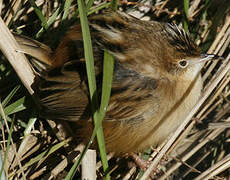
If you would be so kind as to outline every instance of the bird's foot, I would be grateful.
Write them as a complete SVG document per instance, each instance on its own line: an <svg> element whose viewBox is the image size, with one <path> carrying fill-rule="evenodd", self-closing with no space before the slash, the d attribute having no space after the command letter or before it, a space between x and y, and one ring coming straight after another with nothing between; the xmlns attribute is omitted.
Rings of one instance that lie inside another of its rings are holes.
<svg viewBox="0 0 230 180"><path fill-rule="evenodd" d="M136 166L140 168L141 170L146 171L149 167L151 163L150 161L142 159L141 157L134 153L131 153L130 155L134 162L129 163L130 166ZM150 178L153 179L154 179L155 175L161 171L156 167L157 168L154 168L150 175Z"/></svg>

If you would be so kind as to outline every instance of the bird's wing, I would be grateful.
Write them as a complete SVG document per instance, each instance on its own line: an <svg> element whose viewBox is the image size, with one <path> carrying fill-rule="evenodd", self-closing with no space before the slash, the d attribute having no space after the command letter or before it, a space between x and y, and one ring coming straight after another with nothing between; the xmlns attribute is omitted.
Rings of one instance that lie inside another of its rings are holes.
<svg viewBox="0 0 230 180"><path fill-rule="evenodd" d="M85 73L85 63L81 63L73 60L66 63L60 68L56 68L48 72L46 76L41 77L39 88L39 96L42 109L41 110L41 115L47 118L66 120L73 121L77 121L81 119L89 119L91 113L90 112L88 94L87 77Z"/></svg>
<svg viewBox="0 0 230 180"><path fill-rule="evenodd" d="M130 62L124 60L125 53L130 40L124 37L127 29L129 28L126 19L131 17L122 16L116 13L94 16L89 19L93 43L97 84L99 95L101 91L102 77L102 69L103 49L108 49L111 53L115 55L115 65L111 97L110 102L105 120L110 121L123 121L132 122L143 119L143 112L147 111L153 103L150 98L157 86L157 81L149 77L145 77L135 70L130 67L125 66ZM47 75L41 77L39 92L40 101L43 108L41 112L43 116L51 118L75 121L90 118L90 108L89 97L85 66L82 38L80 26L76 25L67 32L62 41L54 52L50 53L50 49L32 40L27 39L26 44L31 44L29 50L26 49L26 53L35 57L44 62L43 56L49 57L48 63L51 62L53 69L49 71ZM33 51L36 44L38 44L38 52L43 54L38 57ZM19 44L24 46L25 43L19 43Z"/></svg>

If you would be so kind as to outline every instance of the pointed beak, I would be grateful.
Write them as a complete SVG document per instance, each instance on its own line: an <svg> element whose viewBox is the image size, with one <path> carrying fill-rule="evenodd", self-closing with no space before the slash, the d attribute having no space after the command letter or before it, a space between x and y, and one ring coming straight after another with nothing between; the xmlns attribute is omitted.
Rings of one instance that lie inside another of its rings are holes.
<svg viewBox="0 0 230 180"><path fill-rule="evenodd" d="M200 58L201 56L200 61L203 61L216 60L221 60L225 59L221 56L220 56L213 54L201 54Z"/></svg>
<svg viewBox="0 0 230 180"><path fill-rule="evenodd" d="M213 54L201 54L199 58L197 60L197 58L193 60L190 61L190 64L204 63L208 61L219 60L223 60L224 58L220 56Z"/></svg>

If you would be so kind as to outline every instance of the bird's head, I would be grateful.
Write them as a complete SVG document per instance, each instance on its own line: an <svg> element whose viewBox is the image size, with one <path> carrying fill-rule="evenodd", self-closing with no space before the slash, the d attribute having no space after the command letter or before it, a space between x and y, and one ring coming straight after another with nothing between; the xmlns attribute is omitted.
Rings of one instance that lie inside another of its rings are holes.
<svg viewBox="0 0 230 180"><path fill-rule="evenodd" d="M171 77L186 76L186 78L193 78L193 75L196 75L200 70L203 66L205 62L212 60L221 59L222 57L212 54L202 54L200 51L199 47L193 42L189 36L183 29L178 27L178 26L167 23L165 24L164 25L164 32L162 32L162 36L164 40L162 44L162 46L166 49L165 54L162 54L161 62L157 61L159 62L161 71Z"/></svg>

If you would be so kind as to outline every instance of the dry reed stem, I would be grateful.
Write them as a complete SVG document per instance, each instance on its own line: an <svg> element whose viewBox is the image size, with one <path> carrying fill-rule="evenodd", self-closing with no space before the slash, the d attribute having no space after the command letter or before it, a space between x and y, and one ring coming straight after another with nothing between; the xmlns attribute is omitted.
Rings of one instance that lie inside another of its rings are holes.
<svg viewBox="0 0 230 180"><path fill-rule="evenodd" d="M92 180L96 180L96 152L97 151L93 150L88 149L82 160L82 178L80 179L84 180L87 179Z"/></svg>
<svg viewBox="0 0 230 180"><path fill-rule="evenodd" d="M189 19L193 18L194 14L194 12L198 7L198 6L201 1L202 0L194 0L192 4L189 9L189 18L188 16Z"/></svg>
<svg viewBox="0 0 230 180"><path fill-rule="evenodd" d="M17 52L20 48L13 36L7 27L1 17L0 19L0 40L1 38L0 45L0 49L5 56L8 60L18 75L24 85L31 95L33 95L34 92L31 86L33 84L35 76L33 71L27 60L24 54Z"/></svg>
<svg viewBox="0 0 230 180"><path fill-rule="evenodd" d="M6 14L5 15L4 20L6 25L8 26L10 22L11 22L13 17L14 17L14 15L20 6L21 2L22 4L21 0L14 0L16 1L11 1L11 5Z"/></svg>
<svg viewBox="0 0 230 180"><path fill-rule="evenodd" d="M181 158L181 161L185 161L187 160L198 151L205 145L209 142L214 139L221 134L224 130L222 129L217 129L215 130L211 132L210 131L208 136L206 136L205 135L207 134L205 133L201 134L200 137L204 136L205 136L206 137L203 139L201 139L199 144L192 149L185 155ZM165 179L171 174L179 168L182 163L180 162L178 162L169 169L167 171L164 175L159 178L159 180L161 180Z"/></svg>
<svg viewBox="0 0 230 180"><path fill-rule="evenodd" d="M230 168L230 154L229 154L226 156L221 160L213 165L208 169L197 177L196 176L195 180L207 180L211 179L215 176L227 169ZM230 121L230 118L227 120Z"/></svg>
<svg viewBox="0 0 230 180"><path fill-rule="evenodd" d="M135 173L137 168L136 167L132 167L129 171L123 178L123 180L129 180L134 173Z"/></svg>
<svg viewBox="0 0 230 180"><path fill-rule="evenodd" d="M230 25L230 16L226 18L226 21L220 32L218 34L208 51L208 53L215 53L217 54L220 50L223 45L225 40L226 40L226 32L230 30L227 29L230 29L229 27ZM203 80L204 82L213 70L216 65L217 62L213 63L205 73L203 76ZM229 37L229 32L227 33L228 35ZM218 54L221 55L223 54Z"/></svg>
<svg viewBox="0 0 230 180"><path fill-rule="evenodd" d="M217 86L216 90L213 94L212 97L210 97L208 101L205 105L201 110L197 116L198 117L200 121L204 119L210 112L216 108L219 103L217 101L214 106L213 104L214 102L218 97L218 96L221 97L221 94L223 90L228 84L230 80L230 78L227 76L225 76L222 82L222 85L221 86Z"/></svg>

